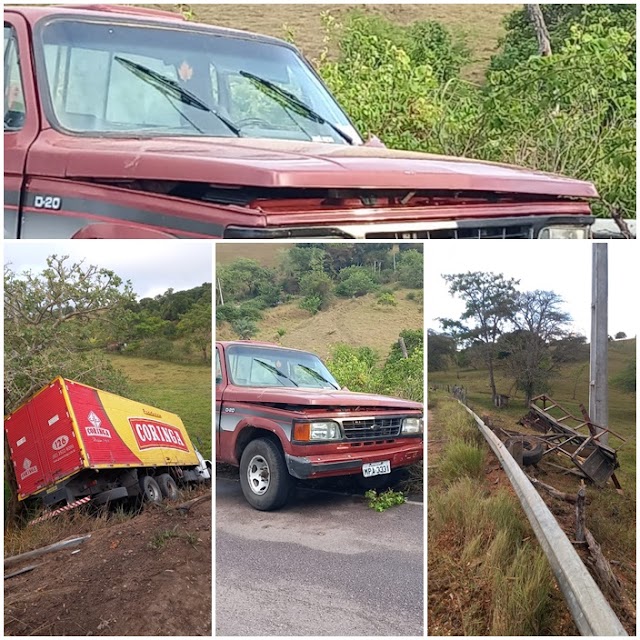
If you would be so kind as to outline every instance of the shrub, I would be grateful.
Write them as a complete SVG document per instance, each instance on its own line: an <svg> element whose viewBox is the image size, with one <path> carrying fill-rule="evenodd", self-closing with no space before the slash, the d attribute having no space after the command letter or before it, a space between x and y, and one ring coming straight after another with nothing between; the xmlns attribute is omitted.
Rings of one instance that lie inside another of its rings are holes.
<svg viewBox="0 0 640 640"><path fill-rule="evenodd" d="M237 334L240 339L246 340L251 338L256 335L257 331L257 327L255 323L250 318L246 317L242 317L235 320L232 324L232 328Z"/></svg>
<svg viewBox="0 0 640 640"><path fill-rule="evenodd" d="M322 305L322 299L318 296L307 296L300 301L299 306L302 309L308 311L314 316L320 309Z"/></svg>
<svg viewBox="0 0 640 640"><path fill-rule="evenodd" d="M384 306L398 306L394 295L392 292L384 291L386 292L380 292L377 297L377 304Z"/></svg>
<svg viewBox="0 0 640 640"><path fill-rule="evenodd" d="M368 268L356 266L352 266L339 271L339 283L336 288L337 295L344 297L357 297L362 296L375 290L378 285Z"/></svg>
<svg viewBox="0 0 640 640"><path fill-rule="evenodd" d="M300 277L300 293L307 299L317 299L318 303L316 311L320 309L326 309L329 305L333 296L333 283L329 275L322 271L312 271Z"/></svg>

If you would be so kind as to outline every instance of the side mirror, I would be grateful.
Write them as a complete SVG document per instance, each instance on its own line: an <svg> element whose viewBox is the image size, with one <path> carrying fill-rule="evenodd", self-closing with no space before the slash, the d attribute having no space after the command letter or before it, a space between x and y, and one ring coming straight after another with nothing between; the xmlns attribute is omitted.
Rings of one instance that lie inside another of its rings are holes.
<svg viewBox="0 0 640 640"><path fill-rule="evenodd" d="M363 146L375 148L387 148L385 144L376 136L370 133L369 136L365 142Z"/></svg>

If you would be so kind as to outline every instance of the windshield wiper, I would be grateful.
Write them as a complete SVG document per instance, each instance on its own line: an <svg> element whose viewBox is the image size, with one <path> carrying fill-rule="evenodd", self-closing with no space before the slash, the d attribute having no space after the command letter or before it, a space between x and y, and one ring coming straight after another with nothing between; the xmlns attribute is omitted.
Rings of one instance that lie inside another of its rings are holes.
<svg viewBox="0 0 640 640"><path fill-rule="evenodd" d="M290 381L296 388L300 386L293 380L291 378L275 367L259 359L253 358L253 361L257 362L268 370L280 377L282 377Z"/></svg>
<svg viewBox="0 0 640 640"><path fill-rule="evenodd" d="M249 80L263 93L271 98L285 108L290 109L300 116L319 124L328 126L350 145L354 144L353 139L335 124L327 120L293 94L268 80L255 75L246 71L240 70L239 74Z"/></svg>
<svg viewBox="0 0 640 640"><path fill-rule="evenodd" d="M212 114L226 126L231 131L238 137L241 137L240 129L225 117L220 114L205 103L192 93L180 86L177 82L158 73L140 64L119 56L113 58L120 64L143 81L155 88L168 98L173 98L186 105ZM200 133L205 133L183 113L178 110L181 115Z"/></svg>
<svg viewBox="0 0 640 640"><path fill-rule="evenodd" d="M337 387L330 381L325 378L320 374L316 371L311 368L301 364L297 365L317 379L325 383L330 385L332 388L339 389L339 387Z"/></svg>

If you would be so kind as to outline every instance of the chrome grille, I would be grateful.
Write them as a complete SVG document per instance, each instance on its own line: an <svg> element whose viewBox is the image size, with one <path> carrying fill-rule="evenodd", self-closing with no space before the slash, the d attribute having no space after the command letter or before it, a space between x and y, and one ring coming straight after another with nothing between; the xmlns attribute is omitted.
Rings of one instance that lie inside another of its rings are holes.
<svg viewBox="0 0 640 640"><path fill-rule="evenodd" d="M364 440L385 438L399 436L402 424L402 418L365 418L359 419L342 420L342 422L345 438L348 440Z"/></svg>
<svg viewBox="0 0 640 640"><path fill-rule="evenodd" d="M533 232L533 228L529 225L501 225L499 226L459 227L444 229L438 229L410 232L375 232L366 234L366 239L481 239L530 239L534 237Z"/></svg>

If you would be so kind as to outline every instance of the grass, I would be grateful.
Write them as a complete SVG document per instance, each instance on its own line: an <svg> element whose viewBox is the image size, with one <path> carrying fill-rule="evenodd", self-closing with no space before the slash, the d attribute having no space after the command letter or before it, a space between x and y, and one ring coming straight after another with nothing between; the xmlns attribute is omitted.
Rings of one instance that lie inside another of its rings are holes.
<svg viewBox="0 0 640 640"><path fill-rule="evenodd" d="M451 484L461 477L466 476L473 479L480 479L484 471L485 457L485 452L477 446L458 440L453 440L446 449L441 459L439 466L439 472L445 484Z"/></svg>
<svg viewBox="0 0 640 640"><path fill-rule="evenodd" d="M206 458L210 459L212 454L212 392L211 369L208 365L193 365L179 364L120 355L111 355L110 360L129 378L135 399L179 415L195 445Z"/></svg>
<svg viewBox="0 0 640 640"><path fill-rule="evenodd" d="M620 496L610 484L601 490L590 486L587 493L591 502L587 513L588 525L608 557L623 563L623 567L628 566L628 559L635 557L636 497L636 394L621 391L612 383L628 364L635 359L636 339L609 342L608 362L609 376L609 426L628 440L624 444L612 436L609 444L619 448L618 452L620 468L615 471L625 493ZM441 386L457 384L467 388L469 405L480 415L489 414L495 424L510 429L518 429L517 420L527 412L521 396L512 399L508 408L498 410L492 406L487 370L450 370L441 372L429 372L429 384ZM588 360L583 360L563 367L552 380L548 395L576 415L580 415L579 402L588 406L589 390L589 373ZM562 491L577 491L575 478L554 476L552 484ZM512 383L498 369L497 386L499 392L507 393ZM629 581L635 583L635 570L627 569L624 573Z"/></svg>
<svg viewBox="0 0 640 640"><path fill-rule="evenodd" d="M149 547L155 550L160 550L164 549L168 542L173 539L180 539L194 547L198 544L198 538L196 534L190 532L182 533L177 531L177 525L172 529L168 529L157 532L153 535L149 543Z"/></svg>
<svg viewBox="0 0 640 640"><path fill-rule="evenodd" d="M281 253L290 249L292 245L287 243L225 243L216 244L216 264L219 266L229 264L241 258L254 260L264 267L273 268L279 264Z"/></svg>
<svg viewBox="0 0 640 640"><path fill-rule="evenodd" d="M5 558L39 548L67 538L93 532L125 521L136 515L136 511L119 508L114 510L101 509L97 514L88 508L77 508L39 523L22 528L11 526L4 529L4 548Z"/></svg>
<svg viewBox="0 0 640 640"><path fill-rule="evenodd" d="M549 566L543 553L534 541L532 533L516 498L505 488L490 488L484 479L485 451L478 443L466 412L450 399L438 397L431 407L432 415L429 422L429 437L447 441L434 462L430 456L430 492L428 505L429 603L430 635L542 635L554 633L552 598L554 584Z"/></svg>
<svg viewBox="0 0 640 640"><path fill-rule="evenodd" d="M368 13L379 15L393 22L404 25L420 20L434 20L442 23L454 33L465 38L472 53L472 59L463 72L465 78L475 81L481 81L491 56L496 52L499 38L504 34L503 23L505 16L522 5L514 4L490 4L482 5L448 4L350 5L312 4L270 5L230 4L193 5L149 5L155 7L177 11L182 7L189 6L190 19L221 26L253 31L282 38L292 34L296 44L310 60L316 60L325 46L322 24L322 14L328 12L339 18L351 9L357 8ZM329 55L335 55L336 51L330 50Z"/></svg>

